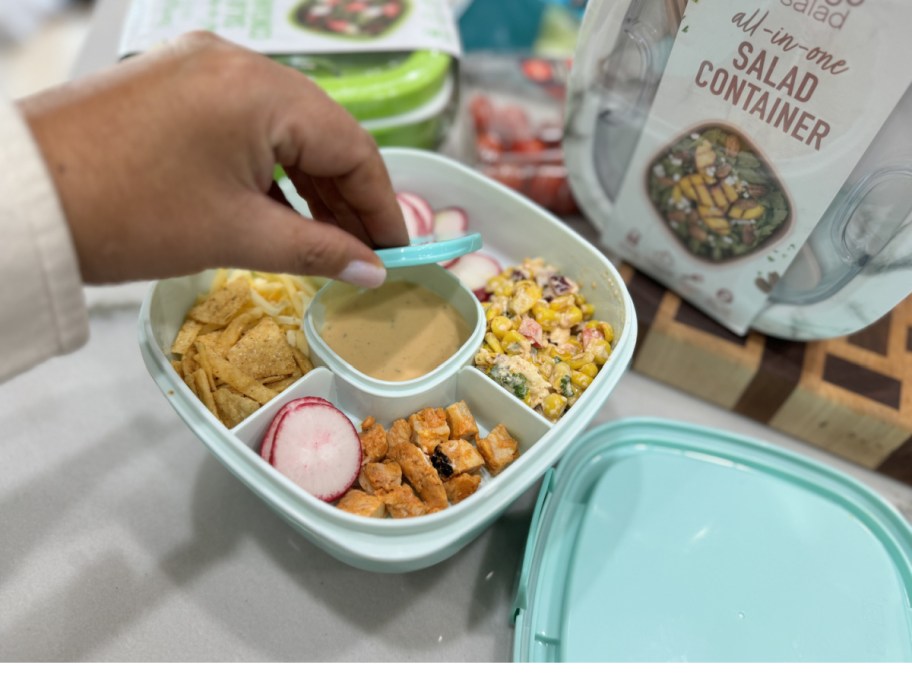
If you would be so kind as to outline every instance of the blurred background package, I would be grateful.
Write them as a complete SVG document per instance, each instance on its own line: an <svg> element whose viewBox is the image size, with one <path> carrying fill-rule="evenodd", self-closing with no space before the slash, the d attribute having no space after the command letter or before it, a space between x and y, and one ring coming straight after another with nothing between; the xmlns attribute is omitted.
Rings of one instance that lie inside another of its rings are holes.
<svg viewBox="0 0 912 684"><path fill-rule="evenodd" d="M461 52L457 27L449 0L273 0L266 2L243 0L228 3L211 0L132 0L119 49L122 57L145 51L164 40L192 29L211 30L228 39L269 56L310 76L369 130L381 146L401 146L436 149L444 142L455 114L458 91L458 62Z"/></svg>

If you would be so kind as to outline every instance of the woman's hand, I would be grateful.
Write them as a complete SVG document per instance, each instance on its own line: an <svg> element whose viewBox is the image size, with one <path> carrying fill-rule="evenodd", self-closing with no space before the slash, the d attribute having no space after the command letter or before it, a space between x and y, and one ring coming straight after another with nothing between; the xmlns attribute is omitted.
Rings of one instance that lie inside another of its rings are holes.
<svg viewBox="0 0 912 684"><path fill-rule="evenodd" d="M74 240L84 282L99 283L167 277L216 266L327 276L374 288L386 274L371 248L407 245L407 232L385 167L372 138L334 101L302 74L209 34L191 33L149 54L131 59L99 75L28 98L19 103L55 181ZM281 165L311 208L314 220L303 218L288 206L272 179L275 164Z"/></svg>

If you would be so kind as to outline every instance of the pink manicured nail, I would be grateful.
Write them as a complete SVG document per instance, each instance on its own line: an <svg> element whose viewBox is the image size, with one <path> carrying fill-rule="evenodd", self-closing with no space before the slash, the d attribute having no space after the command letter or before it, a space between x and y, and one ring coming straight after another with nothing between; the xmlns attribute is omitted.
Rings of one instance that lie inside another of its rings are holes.
<svg viewBox="0 0 912 684"><path fill-rule="evenodd" d="M349 263L336 277L336 279L347 282L360 287L371 288L379 287L385 281L386 275L386 271L383 267L370 263L358 260Z"/></svg>

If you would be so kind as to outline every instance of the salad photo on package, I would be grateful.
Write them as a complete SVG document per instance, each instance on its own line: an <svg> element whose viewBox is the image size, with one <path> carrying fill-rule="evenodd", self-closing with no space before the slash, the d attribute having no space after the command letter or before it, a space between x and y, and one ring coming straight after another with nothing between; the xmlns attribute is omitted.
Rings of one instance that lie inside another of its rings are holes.
<svg viewBox="0 0 912 684"><path fill-rule="evenodd" d="M291 19L293 24L302 28L328 34L357 38L361 37L370 38L376 37L389 31L406 15L409 7L407 0L305 0L293 10Z"/></svg>
<svg viewBox="0 0 912 684"><path fill-rule="evenodd" d="M649 199L669 229L693 256L715 262L722 262L744 256L765 246L772 240L785 232L792 212L785 192L768 164L744 138L729 127L712 125L689 133L664 150L646 170Z"/></svg>

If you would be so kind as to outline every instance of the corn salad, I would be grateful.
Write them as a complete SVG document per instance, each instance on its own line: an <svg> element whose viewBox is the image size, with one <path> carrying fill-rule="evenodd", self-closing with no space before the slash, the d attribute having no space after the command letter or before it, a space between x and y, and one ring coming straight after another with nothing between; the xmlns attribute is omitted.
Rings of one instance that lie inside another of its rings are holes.
<svg viewBox="0 0 912 684"><path fill-rule="evenodd" d="M500 385L551 421L556 421L577 401L609 358L615 333L609 323L593 319L594 309L580 292L578 284L560 273L541 258L529 258L489 280L485 288L486 300L482 304L486 314L487 327L483 345L476 355L473 364Z"/></svg>

